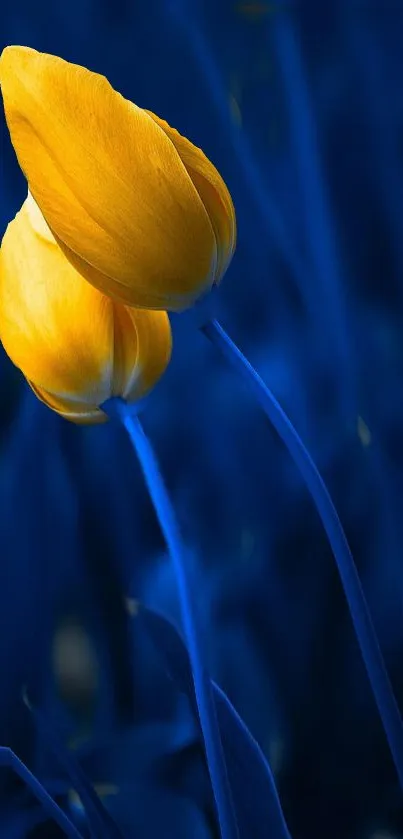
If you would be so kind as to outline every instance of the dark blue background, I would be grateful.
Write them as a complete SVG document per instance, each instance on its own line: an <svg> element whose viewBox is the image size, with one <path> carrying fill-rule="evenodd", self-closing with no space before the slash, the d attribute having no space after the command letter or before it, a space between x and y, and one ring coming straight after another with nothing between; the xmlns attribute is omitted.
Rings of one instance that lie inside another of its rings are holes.
<svg viewBox="0 0 403 839"><path fill-rule="evenodd" d="M226 0L68 0L6 1L0 13L0 48L14 42L57 54L102 73L127 97L160 115L202 148L222 172L235 201L239 232L238 249L219 295L220 318L286 409L325 477L351 544L398 699L403 704L403 428L403 6L398 0L279 3ZM153 440L187 541L194 549L193 581L209 666L271 760L293 839L403 836L403 811L398 785L357 646L334 562L318 517L293 462L244 389L206 341L181 318L175 318L173 362L144 414L144 425ZM111 426L83 429L67 424L38 403L2 351L0 367L0 744L10 745L65 803L63 779L34 730L21 696L24 686L71 741L78 742L82 765L93 782L117 786L105 800L131 837L214 837L207 775L188 706L165 678L124 606L124 597L138 599L179 620L174 576L136 460L124 431ZM1 770L1 836L23 839L37 810L8 771ZM0 234L24 200L26 187L1 118ZM29 836L60 836L50 822Z"/></svg>

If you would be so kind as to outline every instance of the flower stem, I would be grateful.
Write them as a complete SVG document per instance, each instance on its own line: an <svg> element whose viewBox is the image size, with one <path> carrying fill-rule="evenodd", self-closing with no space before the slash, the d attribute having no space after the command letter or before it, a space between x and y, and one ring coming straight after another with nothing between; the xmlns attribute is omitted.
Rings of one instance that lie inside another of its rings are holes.
<svg viewBox="0 0 403 839"><path fill-rule="evenodd" d="M152 447L142 427L140 420L126 403L119 399L113 399L102 406L109 415L117 415L127 431L134 447L166 542L173 562L178 586L183 624L189 651L201 728L222 839L239 839L239 835L216 714L216 710L209 676L204 666L196 624L193 615L191 588L187 575L187 553L181 537L175 514Z"/></svg>
<svg viewBox="0 0 403 839"><path fill-rule="evenodd" d="M387 671L357 570L343 529L329 492L315 464L289 419L265 383L215 319L200 327L202 331L246 382L282 440L299 468L318 511L335 557L360 649L402 789L403 785L403 731L402 720Z"/></svg>
<svg viewBox="0 0 403 839"><path fill-rule="evenodd" d="M6 766L12 768L21 779L28 787L41 804L44 810L58 825L66 836L70 839L83 839L82 835L79 831L48 793L43 786L11 749L7 747L0 747L0 766Z"/></svg>

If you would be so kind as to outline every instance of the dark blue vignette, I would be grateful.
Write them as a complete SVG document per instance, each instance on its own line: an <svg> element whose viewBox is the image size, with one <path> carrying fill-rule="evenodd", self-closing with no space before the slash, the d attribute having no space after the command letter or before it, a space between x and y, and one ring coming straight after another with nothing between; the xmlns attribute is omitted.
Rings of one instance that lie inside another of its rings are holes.
<svg viewBox="0 0 403 839"><path fill-rule="evenodd" d="M311 452L331 492L352 548L399 704L403 706L401 665L402 625L402 268L401 226L403 97L401 36L403 12L394 2L274 3L152 1L146 6L124 1L57 4L44 1L6 6L0 13L1 47L16 42L59 54L104 73L123 94L162 116L204 149L226 178L237 208L239 248L219 295L219 317L281 402ZM168 674L145 631L131 632L137 600L179 625L179 607L172 568L129 441L115 428L75 429L37 403L3 353L0 360L0 616L0 739L32 770L85 836L88 826L63 769L23 701L24 690L76 758L124 835L211 838L216 830L210 789L197 729L188 698ZM227 694L271 764L292 837L355 838L403 834L401 797L326 538L299 474L263 416L202 337L179 323L172 364L144 414L186 541L197 547L190 560L205 655L213 678ZM11 769L0 768L0 831L6 839L61 836ZM2 119L0 213L2 234L24 198L25 190Z"/></svg>

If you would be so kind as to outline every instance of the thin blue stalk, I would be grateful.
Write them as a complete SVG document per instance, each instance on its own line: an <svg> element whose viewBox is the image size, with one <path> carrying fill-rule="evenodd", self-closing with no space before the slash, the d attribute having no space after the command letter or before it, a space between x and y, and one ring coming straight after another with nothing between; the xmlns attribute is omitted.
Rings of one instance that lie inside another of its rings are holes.
<svg viewBox="0 0 403 839"><path fill-rule="evenodd" d="M356 99L356 106L360 115L364 113L362 140L367 145L363 153L370 153L371 169L371 177L376 185L380 201L382 215L391 234L391 246L397 258L396 274L401 283L403 275L403 239L401 233L401 200L403 185L401 173L400 125L400 110L394 113L389 93L390 85L385 66L385 54L377 28L362 25L361 13L357 17L354 8L349 7L345 13L347 18L342 29L348 54L351 59L358 78L358 95Z"/></svg>
<svg viewBox="0 0 403 839"><path fill-rule="evenodd" d="M27 785L33 794L41 804L45 811L54 820L69 839L83 839L82 835L66 815L47 792L43 786L11 749L7 747L0 747L0 765L12 768L16 773Z"/></svg>
<svg viewBox="0 0 403 839"><path fill-rule="evenodd" d="M272 195L263 185L262 175L256 163L246 135L233 121L231 115L229 95L223 83L222 76L199 22L196 26L191 17L193 8L188 9L187 6L192 4L172 2L164 6L170 17L174 17L177 24L184 32L186 44L190 46L191 57L199 66L202 78L208 88L211 100L216 110L221 129L226 137L226 144L232 149L237 163L238 171L244 179L245 187L255 203L256 208L269 237L276 245L305 299L309 288L307 284L307 267L295 249L295 245ZM313 302L316 309L316 295Z"/></svg>
<svg viewBox="0 0 403 839"><path fill-rule="evenodd" d="M211 683L204 665L196 624L193 615L191 589L187 575L187 553L181 537L175 514L159 468L155 454L138 418L124 401L116 398L105 403L102 407L109 415L117 417L126 428L138 458L165 539L174 565L178 588L184 629L189 651L201 728L222 839L239 839L239 835L220 735Z"/></svg>
<svg viewBox="0 0 403 839"><path fill-rule="evenodd" d="M231 787L236 803L236 809L241 839L267 839L268 833L271 839L291 839L282 809L273 774L271 768L260 747L224 692L211 680L212 689ZM194 684L188 651L178 631L165 617L141 604L136 614L136 620L144 629L153 643L165 670L183 693L187 695L193 709L197 710Z"/></svg>
<svg viewBox="0 0 403 839"><path fill-rule="evenodd" d="M73 787L79 796L86 814L89 828L93 839L123 839L123 834L114 821L109 812L97 795L91 783L86 776L76 758L67 750L55 731L50 725L44 715L31 704L25 693L23 699L31 714L37 731L57 758L60 764L65 770Z"/></svg>
<svg viewBox="0 0 403 839"><path fill-rule="evenodd" d="M359 645L402 789L403 785L403 731L402 720L382 655L378 640L358 574L344 531L327 488L310 455L292 424L272 393L245 357L231 340L216 320L211 320L200 329L229 362L239 375L244 379L286 446L299 469L315 504L332 548L343 586Z"/></svg>
<svg viewBox="0 0 403 839"><path fill-rule="evenodd" d="M343 299L343 283L333 225L330 204L323 175L314 112L298 37L289 14L280 13L274 17L274 25L270 26L285 89L285 100L290 123L290 137L300 186L307 240L316 281L314 288L315 295L323 301L321 321L328 321L342 368L340 379L343 388L347 387L346 415L353 413L355 399L352 372L352 353L350 344L346 310Z"/></svg>

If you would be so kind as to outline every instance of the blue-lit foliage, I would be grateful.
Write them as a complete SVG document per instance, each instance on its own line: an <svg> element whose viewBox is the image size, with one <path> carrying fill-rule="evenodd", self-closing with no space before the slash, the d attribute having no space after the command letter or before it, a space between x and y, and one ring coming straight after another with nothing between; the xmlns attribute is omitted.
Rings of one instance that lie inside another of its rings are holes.
<svg viewBox="0 0 403 839"><path fill-rule="evenodd" d="M89 0L64 3L21 1L0 10L0 47L17 42L55 53L104 73L123 94L158 113L204 149L222 173L233 195L239 224L239 248L217 298L218 318L245 352L287 412L326 480L353 552L399 705L403 704L402 647L403 416L402 251L403 8L397 2L352 0L238 3L233 0ZM1 547L0 736L0 836L9 839L57 838L62 832L10 764L10 751L32 772L82 836L166 837L204 839L218 836L215 809L199 732L185 648L159 614L181 627L176 578L129 439L118 425L84 429L71 426L37 403L3 353L0 357L0 543ZM245 776L244 798L238 803L241 835L256 839L282 829L279 814L258 792L269 761L293 839L403 835L403 809L399 785L356 640L334 560L320 520L296 465L250 396L188 317L172 318L175 342L172 364L144 410L141 421L155 446L188 553L188 573L203 656L220 697L218 718L224 747L232 742L230 784ZM25 190L2 119L0 233L24 199ZM255 739L237 746L233 712L220 691L224 691ZM249 776L237 761L248 754ZM102 809L90 791L94 784Z"/></svg>

